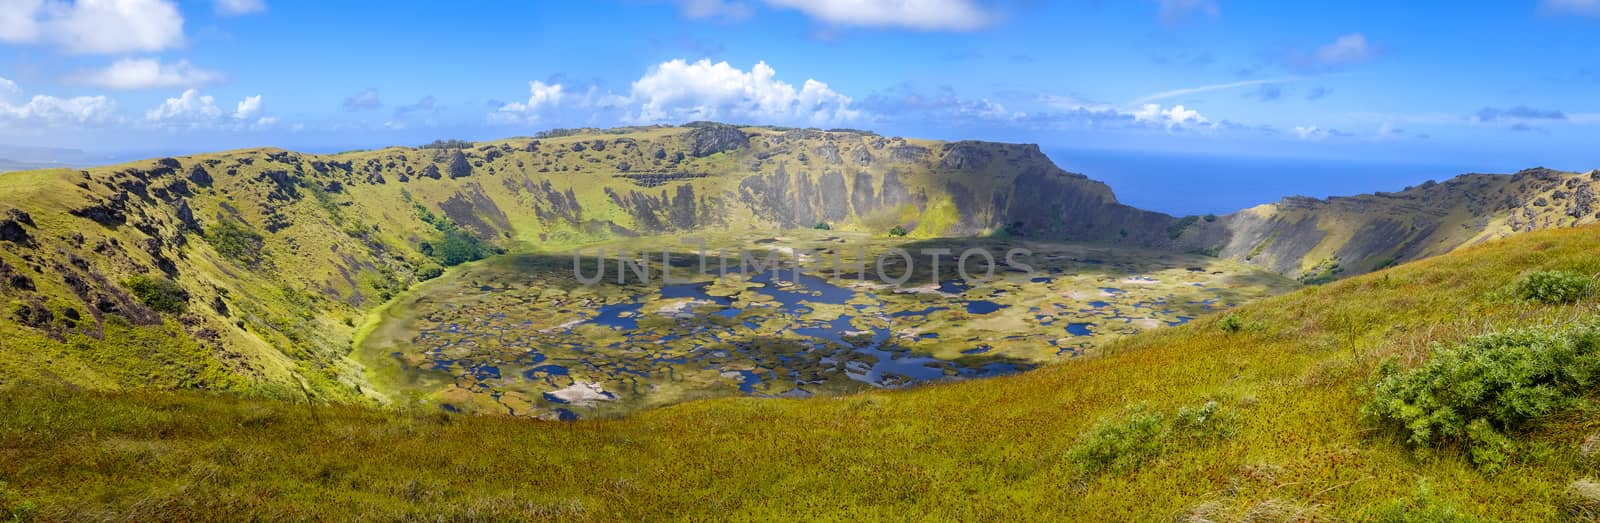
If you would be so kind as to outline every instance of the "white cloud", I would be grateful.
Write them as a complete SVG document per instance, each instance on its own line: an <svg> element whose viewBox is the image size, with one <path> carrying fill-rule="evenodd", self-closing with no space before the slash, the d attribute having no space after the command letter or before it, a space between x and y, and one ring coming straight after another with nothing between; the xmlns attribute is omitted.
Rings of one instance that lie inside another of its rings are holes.
<svg viewBox="0 0 1600 523"><path fill-rule="evenodd" d="M752 120L777 123L831 124L856 119L860 112L851 108L851 98L831 90L827 84L813 79L806 80L799 89L788 83L775 79L776 71L764 62L757 63L748 73L723 62L713 64L707 58L692 63L677 59L657 65L632 85L630 95L624 100L636 109L635 113L623 116L625 120L642 123L652 122L702 120Z"/></svg>
<svg viewBox="0 0 1600 523"><path fill-rule="evenodd" d="M215 10L220 14L224 16L234 16L265 12L267 8L264 0L215 0Z"/></svg>
<svg viewBox="0 0 1600 523"><path fill-rule="evenodd" d="M105 69L91 72L78 76L75 80L89 84L114 89L131 89L189 87L201 86L221 79L221 74L195 67L185 59L171 64L166 64L155 58L142 59L120 59Z"/></svg>
<svg viewBox="0 0 1600 523"><path fill-rule="evenodd" d="M769 6L798 10L810 17L832 24L869 27L889 27L931 31L971 31L985 28L994 21L995 16L969 0L765 0Z"/></svg>
<svg viewBox="0 0 1600 523"><path fill-rule="evenodd" d="M527 122L531 123L537 121L543 111L556 107L564 96L562 84L547 84L541 81L531 81L529 85L530 96L526 102L512 102L504 104L488 116L491 121L506 123Z"/></svg>
<svg viewBox="0 0 1600 523"><path fill-rule="evenodd" d="M217 106L214 96L200 94L196 89L188 89L175 98L168 98L160 105L147 111L145 115L146 121L159 126L173 128L197 128L254 126L259 127L272 124L277 119L269 117L258 118L253 122L249 121L261 112L261 95L246 97L236 105L236 110L230 114L226 114Z"/></svg>
<svg viewBox="0 0 1600 523"><path fill-rule="evenodd" d="M259 113L261 108L261 95L247 97L239 102L236 107L236 111L233 114L233 118L242 120L250 118Z"/></svg>
<svg viewBox="0 0 1600 523"><path fill-rule="evenodd" d="M1539 6L1541 11L1548 14L1591 16L1600 17L1600 0L1541 0Z"/></svg>
<svg viewBox="0 0 1600 523"><path fill-rule="evenodd" d="M1203 116L1198 111L1186 108L1182 105L1178 105L1164 109L1158 104L1146 104L1132 114L1136 122L1152 123L1163 126L1169 129L1184 127L1205 126L1211 124L1210 120Z"/></svg>
<svg viewBox="0 0 1600 523"><path fill-rule="evenodd" d="M0 78L0 123L0 127L48 127L103 124L112 121L115 115L115 102L104 96L84 96L69 98L61 98L44 95L36 95L21 102L22 90L10 79Z"/></svg>
<svg viewBox="0 0 1600 523"><path fill-rule="evenodd" d="M0 41L12 43L30 43L39 40L41 31L37 17L43 6L43 0L0 0Z"/></svg>
<svg viewBox="0 0 1600 523"><path fill-rule="evenodd" d="M1215 18L1220 15L1220 8L1215 0L1160 0L1159 17L1162 23L1171 26L1184 24L1200 16Z"/></svg>
<svg viewBox="0 0 1600 523"><path fill-rule="evenodd" d="M20 89L15 82L0 76L0 101L6 101L21 93Z"/></svg>
<svg viewBox="0 0 1600 523"><path fill-rule="evenodd" d="M1316 126L1296 126L1292 130L1299 139L1307 141L1318 141L1330 137L1349 137L1353 135L1336 129L1323 128Z"/></svg>
<svg viewBox="0 0 1600 523"><path fill-rule="evenodd" d="M1378 52L1376 48L1370 45L1364 34L1355 33L1340 36L1332 43L1318 48L1312 57L1317 63L1328 65L1343 65L1364 62L1370 60L1376 56Z"/></svg>
<svg viewBox="0 0 1600 523"><path fill-rule="evenodd" d="M177 7L169 0L77 0L73 2L46 2L42 0L0 0L0 41L15 43L46 43L58 46L65 52L77 54L116 54L130 52L153 52L175 47L183 43L183 19Z"/></svg>

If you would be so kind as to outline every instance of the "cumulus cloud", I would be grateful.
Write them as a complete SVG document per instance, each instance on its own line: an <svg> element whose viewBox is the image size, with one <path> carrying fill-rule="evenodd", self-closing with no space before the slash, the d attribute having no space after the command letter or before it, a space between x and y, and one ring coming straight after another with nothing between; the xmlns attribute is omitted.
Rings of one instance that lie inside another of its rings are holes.
<svg viewBox="0 0 1600 523"><path fill-rule="evenodd" d="M95 125L109 122L115 119L115 103L104 96L84 96L65 98L43 95L37 95L24 99L22 90L11 80L0 77L0 123L7 127L54 127L80 125Z"/></svg>
<svg viewBox="0 0 1600 523"><path fill-rule="evenodd" d="M0 41L12 43L52 44L71 54L117 54L131 52L153 52L175 47L183 43L183 19L176 5L169 0L78 0L71 2L47 2L43 0L0 0Z"/></svg>
<svg viewBox="0 0 1600 523"><path fill-rule="evenodd" d="M1556 15L1572 15L1600 17L1600 0L1541 0L1539 4L1541 12Z"/></svg>
<svg viewBox="0 0 1600 523"><path fill-rule="evenodd" d="M988 26L994 21L995 15L969 0L764 0L770 6L797 10L812 18L834 25L888 28L899 28L929 31L974 31Z"/></svg>
<svg viewBox="0 0 1600 523"><path fill-rule="evenodd" d="M1220 14L1220 8L1215 0L1160 0L1158 15L1162 23L1169 26L1183 25L1201 17L1210 18L1217 18Z"/></svg>
<svg viewBox="0 0 1600 523"><path fill-rule="evenodd" d="M209 95L204 95L193 89L188 89L175 98L168 98L162 104L147 111L145 115L146 121L161 127L174 128L196 128L229 127L235 128L249 126L259 127L272 124L276 120L268 117L255 118L261 111L262 99L260 95L246 97L237 104L234 113L225 114L216 104L215 98Z"/></svg>
<svg viewBox="0 0 1600 523"><path fill-rule="evenodd" d="M1504 120L1567 120L1567 115L1557 110L1542 110L1524 106L1517 106L1505 109L1489 107L1484 107L1473 115L1476 120L1482 122L1492 122Z"/></svg>
<svg viewBox="0 0 1600 523"><path fill-rule="evenodd" d="M130 59L118 60L105 69L85 73L75 78L78 82L119 90L202 86L220 80L221 74L195 67L186 60L168 64L154 58Z"/></svg>
<svg viewBox="0 0 1600 523"><path fill-rule="evenodd" d="M233 118L243 120L251 118L260 112L261 106L261 95L247 97L239 102L236 107L236 111L233 114Z"/></svg>
<svg viewBox="0 0 1600 523"><path fill-rule="evenodd" d="M489 115L490 120L503 123L512 123L523 122L530 123L538 121L544 111L557 107L564 95L562 84L547 84L541 81L531 81L529 85L530 96L526 102L512 102L501 105L497 110Z"/></svg>
<svg viewBox="0 0 1600 523"><path fill-rule="evenodd" d="M267 7L264 0L215 0L214 5L217 13L224 16L237 16L241 15L265 12Z"/></svg>
<svg viewBox="0 0 1600 523"><path fill-rule="evenodd" d="M860 112L851 107L852 99L834 91L825 83L809 78L797 89L794 85L776 79L776 70L761 61L747 72L724 62L713 63L706 59L692 62L676 59L656 66L632 84L629 96L609 103L625 102L633 109L623 117L627 121L641 123L700 120L752 120L764 122L822 125L855 120Z"/></svg>
<svg viewBox="0 0 1600 523"><path fill-rule="evenodd" d="M367 88L345 99L343 103L344 109L348 111L360 111L377 109L382 107L382 103L375 88Z"/></svg>
<svg viewBox="0 0 1600 523"><path fill-rule="evenodd" d="M1197 111L1185 108L1182 104L1163 109L1160 104L1146 104L1133 113L1135 121L1158 124L1170 129L1182 127L1203 126L1210 124L1210 120L1203 116Z"/></svg>

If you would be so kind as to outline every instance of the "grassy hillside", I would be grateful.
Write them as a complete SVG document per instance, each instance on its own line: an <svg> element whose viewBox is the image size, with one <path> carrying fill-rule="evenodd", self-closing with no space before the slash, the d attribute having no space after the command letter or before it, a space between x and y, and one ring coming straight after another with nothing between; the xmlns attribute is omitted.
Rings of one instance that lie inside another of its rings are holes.
<svg viewBox="0 0 1600 523"><path fill-rule="evenodd" d="M347 357L356 328L382 303L451 266L508 249L557 248L619 238L707 230L774 230L818 225L882 236L900 226L913 238L997 234L1043 234L1087 240L1169 241L1156 229L1170 217L1119 206L1104 185L1055 168L1034 146L969 142L947 143L881 137L867 133L698 126L550 132L542 137L315 155L262 148L155 160L78 171L62 169L0 175L0 307L0 383L50 383L101 389L141 387L231 390L282 398L302 396L363 402L371 390L360 367ZM135 279L148 283L135 293Z"/></svg>
<svg viewBox="0 0 1600 523"><path fill-rule="evenodd" d="M929 515L944 519L1292 520L1296 519L1553 520L1594 509L1597 458L1600 412L1592 382L1573 404L1508 430L1513 460L1491 473L1452 445L1418 453L1405 443L1405 435L1361 417L1368 380L1389 357L1410 368L1428 361L1434 345L1510 328L1568 325L1595 318L1594 298L1547 306L1516 300L1511 287L1530 270L1560 269L1588 276L1600 271L1600 227L1528 233L1243 306L1231 313L1122 339L1098 356L1009 377L825 399L723 399L677 405L618 420L570 423L382 411L352 406L295 404L188 393L70 391L51 387L14 390L0 400L0 510L40 518L215 519L251 512L265 518L347 514L379 518L726 519L808 518L899 519Z"/></svg>

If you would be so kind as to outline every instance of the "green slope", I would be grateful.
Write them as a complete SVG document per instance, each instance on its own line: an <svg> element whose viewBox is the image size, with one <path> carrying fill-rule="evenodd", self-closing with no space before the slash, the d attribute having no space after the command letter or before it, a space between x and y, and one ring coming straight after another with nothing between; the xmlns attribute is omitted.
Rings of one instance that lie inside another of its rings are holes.
<svg viewBox="0 0 1600 523"><path fill-rule="evenodd" d="M571 423L389 412L352 406L295 404L192 393L72 392L57 388L15 390L0 399L0 508L50 519L218 519L249 512L264 518L354 517L446 519L1028 519L1207 520L1439 519L1445 514L1490 520L1545 521L1593 506L1592 485L1577 480L1596 473L1600 406L1592 392L1573 405L1508 432L1522 451L1499 473L1478 469L1456 448L1414 454L1397 434L1361 419L1365 385L1382 360L1394 356L1411 366L1428 358L1429 346L1505 329L1593 320L1595 301L1543 306L1517 301L1506 291L1527 271L1557 269L1586 274L1600 273L1600 227L1530 233L1241 306L1238 333L1223 333L1219 316L1123 339L1102 355L1015 376L837 398L802 400L722 399L671 406L620 420ZM1211 419L1178 423L1164 451L1110 453L1128 457L1115 472L1083 466L1098 421L1130 428L1126 440L1137 442L1139 420L1185 412L1188 420Z"/></svg>
<svg viewBox="0 0 1600 523"><path fill-rule="evenodd" d="M376 396L362 366L348 357L359 330L386 302L455 263L506 250L553 249L635 237L719 231L771 231L827 224L836 230L880 237L900 226L914 239L990 235L1218 254L1315 283L1432 255L1518 231L1593 223L1595 175L1532 170L1512 176L1470 175L1397 193L1328 200L1298 199L1210 219L1173 217L1120 205L1106 185L1057 168L1032 145L917 140L864 133L697 124L688 126L563 131L491 142L311 155L273 149L252 149L137 162L82 170L57 169L0 174L0 385L53 384L99 389L137 388L227 390L272 397L367 402ZM169 296L136 296L129 283L138 277L173 280L180 289ZM164 312L150 308L148 298L180 305Z"/></svg>

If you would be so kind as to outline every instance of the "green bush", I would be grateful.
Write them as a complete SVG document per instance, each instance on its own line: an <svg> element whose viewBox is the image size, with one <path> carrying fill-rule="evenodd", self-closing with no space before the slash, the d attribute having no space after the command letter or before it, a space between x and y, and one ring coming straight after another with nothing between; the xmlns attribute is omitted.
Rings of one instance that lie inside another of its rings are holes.
<svg viewBox="0 0 1600 523"><path fill-rule="evenodd" d="M219 254L252 268L258 267L262 259L262 252L264 245L264 240L262 236L236 221L224 219L206 230L204 237Z"/></svg>
<svg viewBox="0 0 1600 523"><path fill-rule="evenodd" d="M1222 332L1229 334L1240 332L1243 328L1243 321L1236 313L1230 313L1219 322L1219 327Z"/></svg>
<svg viewBox="0 0 1600 523"><path fill-rule="evenodd" d="M1575 406L1600 383L1600 322L1568 329L1542 328L1513 330L1476 337L1450 347L1435 346L1433 358L1418 368L1403 371L1395 358L1384 362L1370 385L1371 399L1362 409L1369 418L1406 434L1408 444L1419 449L1460 446L1466 449L1472 462L1486 470L1495 470L1514 459L1519 452L1519 444L1505 434L1518 432L1537 420Z"/></svg>
<svg viewBox="0 0 1600 523"><path fill-rule="evenodd" d="M186 311L190 297L188 293L177 283L167 278L144 275L138 275L125 280L123 284L135 298L150 308L159 312L178 314Z"/></svg>
<svg viewBox="0 0 1600 523"><path fill-rule="evenodd" d="M1106 471L1119 472L1131 471L1146 462L1162 455L1170 448L1199 447L1230 437L1235 431L1234 419L1220 415L1220 405L1213 401L1198 407L1184 407L1170 414L1141 405L1134 406L1117 419L1099 421L1068 453L1068 458L1082 473L1091 475Z"/></svg>
<svg viewBox="0 0 1600 523"><path fill-rule="evenodd" d="M435 265L428 265L417 270L417 277L418 281L426 281L434 279L442 275L444 271L442 267Z"/></svg>
<svg viewBox="0 0 1600 523"><path fill-rule="evenodd" d="M817 230L831 230L831 226L826 222L819 222L812 227Z"/></svg>
<svg viewBox="0 0 1600 523"><path fill-rule="evenodd" d="M1568 271L1541 271L1525 275L1516 285L1515 293L1518 298L1528 301L1549 304L1559 304L1572 303L1587 297L1593 293L1595 281L1592 277Z"/></svg>
<svg viewBox="0 0 1600 523"><path fill-rule="evenodd" d="M889 232L890 237L902 237L906 236L910 233L904 226L900 225L895 225Z"/></svg>

